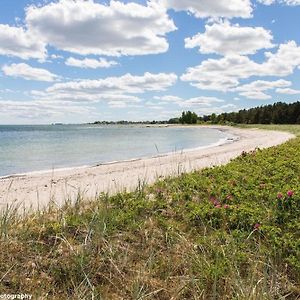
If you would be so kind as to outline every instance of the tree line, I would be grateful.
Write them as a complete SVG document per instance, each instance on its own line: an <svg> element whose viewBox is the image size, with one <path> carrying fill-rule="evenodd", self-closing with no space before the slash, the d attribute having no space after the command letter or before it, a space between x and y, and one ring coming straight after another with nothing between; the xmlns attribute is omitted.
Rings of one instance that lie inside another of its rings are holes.
<svg viewBox="0 0 300 300"><path fill-rule="evenodd" d="M190 111L186 111L182 113L181 117L177 118L170 119L169 122L171 124L190 124L203 123L208 122L214 124L234 123L241 124L300 124L300 101L293 103L289 104L282 102L275 103L270 105L262 106L249 109L244 109L237 112L223 113L218 115L214 114L202 116L199 116L195 113Z"/></svg>

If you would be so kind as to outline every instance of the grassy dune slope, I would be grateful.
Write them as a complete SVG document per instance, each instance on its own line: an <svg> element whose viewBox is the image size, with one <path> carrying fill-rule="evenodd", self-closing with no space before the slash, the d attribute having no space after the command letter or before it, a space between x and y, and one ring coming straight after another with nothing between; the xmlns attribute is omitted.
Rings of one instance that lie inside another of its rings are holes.
<svg viewBox="0 0 300 300"><path fill-rule="evenodd" d="M227 165L164 180L151 187L140 186L134 193L122 193L112 197L103 195L93 202L85 204L79 197L75 206L67 205L59 211L54 210L29 216L24 220L19 219L11 207L0 218L0 294L21 292L52 299L246 299L300 299L300 156L300 137L280 146L244 154ZM277 127L282 130L289 130L300 135L300 126Z"/></svg>

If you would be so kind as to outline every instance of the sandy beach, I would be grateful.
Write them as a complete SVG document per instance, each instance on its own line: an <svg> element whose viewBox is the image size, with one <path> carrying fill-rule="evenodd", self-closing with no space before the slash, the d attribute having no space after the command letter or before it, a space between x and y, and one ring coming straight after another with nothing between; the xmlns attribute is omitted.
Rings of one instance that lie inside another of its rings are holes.
<svg viewBox="0 0 300 300"><path fill-rule="evenodd" d="M87 167L58 170L53 170L50 172L31 173L23 175L4 178L0 179L0 206L4 209L7 205L14 204L18 204L23 209L41 209L47 206L51 200L59 207L68 199L75 200L79 192L87 199L94 198L101 192L107 192L112 194L126 189L128 191L133 190L138 186L139 182L150 184L161 178L168 176L175 176L184 172L188 172L199 169L228 163L232 159L238 156L244 151L251 151L258 147L265 148L281 144L294 137L292 134L285 132L271 131L267 131L255 129L244 129L222 126L205 126L229 132L236 136L236 139L230 140L226 144L200 149L190 149L186 151L164 155L157 157L146 158Z"/></svg>

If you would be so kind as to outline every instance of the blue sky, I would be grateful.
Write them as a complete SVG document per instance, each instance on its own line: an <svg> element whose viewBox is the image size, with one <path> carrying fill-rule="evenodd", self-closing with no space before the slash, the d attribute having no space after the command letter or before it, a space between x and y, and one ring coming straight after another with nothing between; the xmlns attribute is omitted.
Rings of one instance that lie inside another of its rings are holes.
<svg viewBox="0 0 300 300"><path fill-rule="evenodd" d="M20 0L16 1L2 0L0 15L0 124L35 124L59 122L72 123L90 122L97 120L164 120L180 114L184 110L192 110L201 115L235 110L282 101L289 102L298 101L300 94L300 39L299 30L300 0L154 0L150 1L136 0L111 1L97 0L68 0L52 1Z"/></svg>

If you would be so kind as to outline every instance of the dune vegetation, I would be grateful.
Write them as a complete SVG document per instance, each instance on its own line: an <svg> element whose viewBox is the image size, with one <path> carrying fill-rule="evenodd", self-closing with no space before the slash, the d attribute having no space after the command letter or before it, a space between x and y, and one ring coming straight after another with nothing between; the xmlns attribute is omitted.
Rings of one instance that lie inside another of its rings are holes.
<svg viewBox="0 0 300 300"><path fill-rule="evenodd" d="M155 185L147 187L141 182L134 193L123 192L113 196L103 194L92 201L85 201L80 194L75 204L67 204L59 210L51 206L46 212L37 212L24 216L17 213L17 207L8 207L2 213L0 219L0 289L1 293L31 293L34 299L250 299L300 299L300 126L265 126L260 127L292 131L297 137L277 147L245 153L228 164L158 181Z"/></svg>

